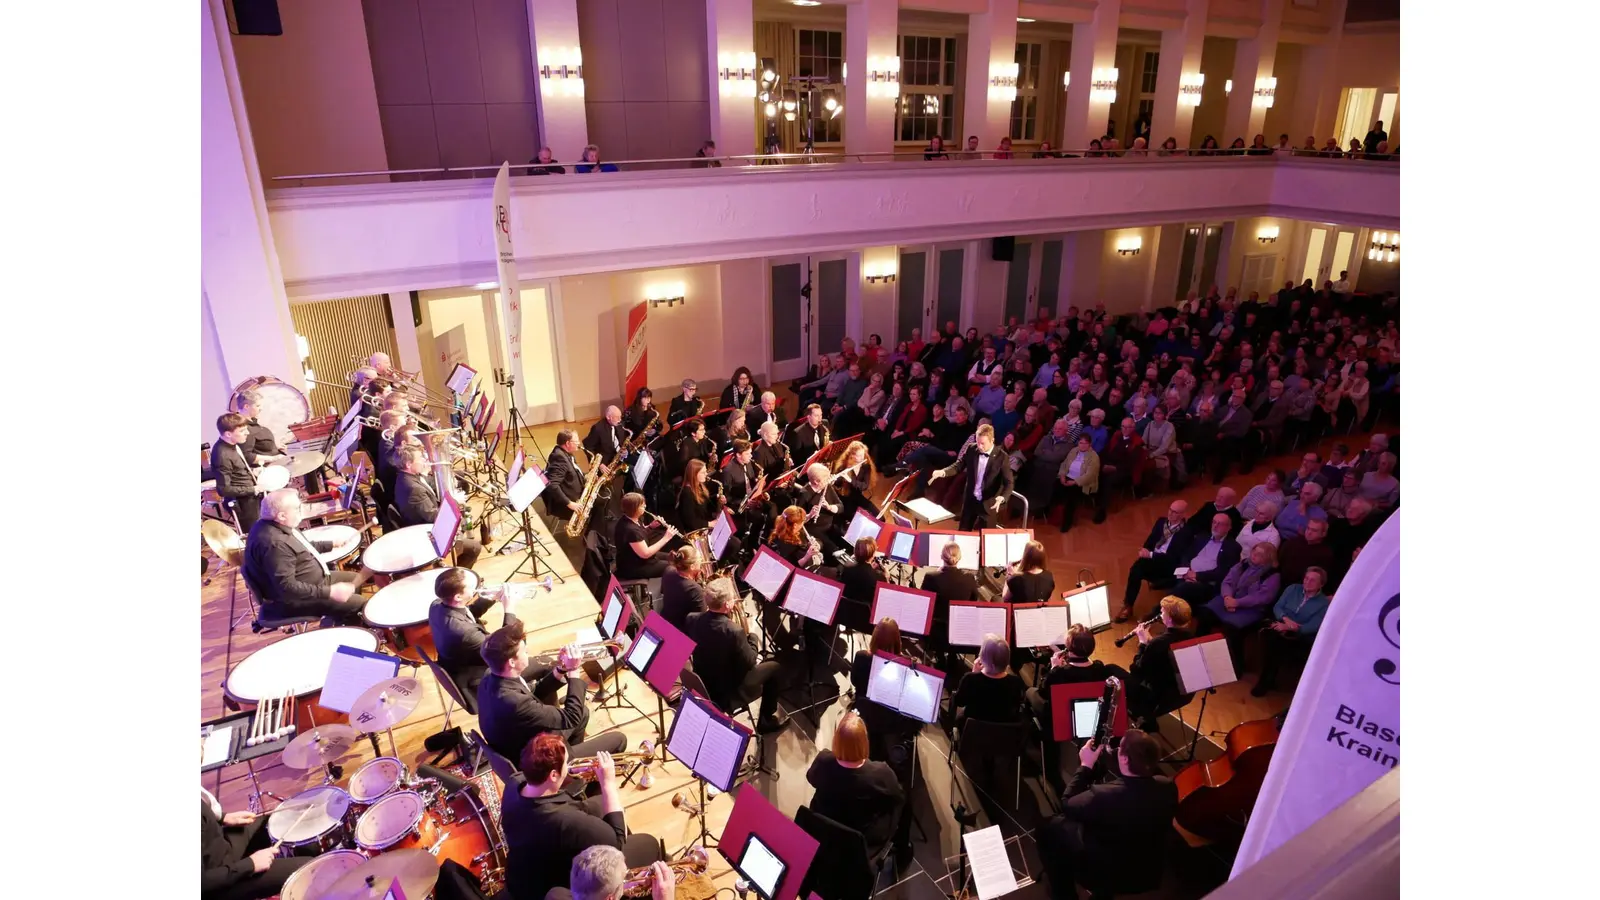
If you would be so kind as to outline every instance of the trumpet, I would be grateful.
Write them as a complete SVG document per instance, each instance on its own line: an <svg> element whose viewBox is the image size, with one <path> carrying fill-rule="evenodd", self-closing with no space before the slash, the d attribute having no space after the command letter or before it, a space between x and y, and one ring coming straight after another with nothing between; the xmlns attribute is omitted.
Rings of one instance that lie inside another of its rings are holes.
<svg viewBox="0 0 1600 900"><path fill-rule="evenodd" d="M583 757L570 761L568 774L586 782L595 782L600 776L599 757ZM613 762L647 765L654 759L654 743L648 739L641 742L639 750L626 752L612 755Z"/></svg>
<svg viewBox="0 0 1600 900"><path fill-rule="evenodd" d="M709 857L706 851L698 846L691 846L685 853L682 859L665 864L672 871L675 885L682 884L685 878L692 874L696 875L705 873L709 866ZM627 871L620 893L623 897L646 897L651 895L654 884L654 871L652 866L645 866Z"/></svg>
<svg viewBox="0 0 1600 900"><path fill-rule="evenodd" d="M482 598L499 596L502 591L510 593L512 588L526 586L530 587L535 586L542 587L545 593L553 592L553 575L547 575L542 581L536 582L515 583L508 582L492 585L481 585L474 591L474 596Z"/></svg>

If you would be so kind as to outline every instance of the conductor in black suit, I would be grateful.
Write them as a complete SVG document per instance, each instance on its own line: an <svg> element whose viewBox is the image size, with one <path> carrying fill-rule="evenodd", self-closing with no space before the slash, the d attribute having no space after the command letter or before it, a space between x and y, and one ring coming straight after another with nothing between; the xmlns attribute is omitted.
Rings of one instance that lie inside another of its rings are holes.
<svg viewBox="0 0 1600 900"><path fill-rule="evenodd" d="M522 750L535 736L548 732L558 733L567 741L573 758L594 756L599 751L621 753L627 746L626 738L621 731L610 731L591 740L585 740L589 714L586 702L587 683L581 673L580 662L567 647L560 651L557 668L566 681L566 696L559 706L541 702L523 676L530 662L521 621L496 630L483 644L479 652L489 670L477 687L479 723L483 734L492 749L509 759L520 758Z"/></svg>
<svg viewBox="0 0 1600 900"><path fill-rule="evenodd" d="M1080 752L1080 765L1063 796L1062 813L1052 818L1039 832L1040 854L1049 880L1051 897L1077 897L1077 886L1087 887L1092 897L1104 893L1138 893L1158 888L1164 871L1163 855L1178 799L1176 787L1169 778L1156 774L1160 752L1154 739L1138 729L1126 731L1109 765L1115 780L1100 782L1105 772L1100 764L1105 747L1088 741Z"/></svg>
<svg viewBox="0 0 1600 900"><path fill-rule="evenodd" d="M985 527L998 527L1001 515L1013 492L1014 476L1009 464L1008 454L996 445L994 429L990 424L979 425L976 432L974 448L962 462L961 472L954 463L947 468L936 470L930 476L930 483L944 477L966 475L959 531L970 531Z"/></svg>
<svg viewBox="0 0 1600 900"><path fill-rule="evenodd" d="M609 465L616 459L620 447L627 439L628 430L621 425L622 411L614 405L607 407L602 418L593 425L583 442L583 447L593 457L598 457L601 464Z"/></svg>
<svg viewBox="0 0 1600 900"><path fill-rule="evenodd" d="M574 430L562 430L557 435L555 448L550 452L546 474L548 485L542 495L541 499L552 522L551 531L576 571L581 571L584 548L581 538L567 538L566 525L579 510L586 477L578 464L577 456L582 446Z"/></svg>
<svg viewBox="0 0 1600 900"><path fill-rule="evenodd" d="M433 479L429 473L430 466L421 447L406 447L399 452L403 470L396 480L394 504L399 514L399 526L433 525L438 516L441 502ZM483 551L483 544L476 538L458 534L455 545L456 563L462 567L471 568Z"/></svg>
<svg viewBox="0 0 1600 900"><path fill-rule="evenodd" d="M260 600L260 618L271 619L305 616L334 616L352 624L362 624L360 614L367 600L355 591L371 575L367 569L359 573L329 570L316 554L334 549L331 541L311 541L297 530L304 513L297 490L288 488L266 494L263 505L264 516L251 530L246 543L243 575Z"/></svg>
<svg viewBox="0 0 1600 900"><path fill-rule="evenodd" d="M279 894L285 882L299 869L313 860L309 857L278 858L276 848L266 828L268 817L245 811L223 813L220 802L202 787L202 897L206 900L258 900Z"/></svg>

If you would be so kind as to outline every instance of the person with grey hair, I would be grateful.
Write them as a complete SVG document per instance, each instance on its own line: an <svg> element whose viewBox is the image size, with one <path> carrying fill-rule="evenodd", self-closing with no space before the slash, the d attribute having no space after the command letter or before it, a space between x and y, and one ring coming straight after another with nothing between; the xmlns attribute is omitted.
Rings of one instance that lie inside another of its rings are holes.
<svg viewBox="0 0 1600 900"><path fill-rule="evenodd" d="M612 405L606 407L603 417L593 425L583 442L583 447L591 457L598 457L601 464L610 465L615 459L620 447L627 439L627 430L621 426L622 412L618 406Z"/></svg>
<svg viewBox="0 0 1600 900"><path fill-rule="evenodd" d="M584 850L574 857L569 878L571 888L553 887L545 896L545 900L620 900L628 869L623 853L612 846L596 845ZM651 865L652 883L651 900L673 900L675 894L674 875L665 862L657 861Z"/></svg>
<svg viewBox="0 0 1600 900"><path fill-rule="evenodd" d="M1321 485L1314 481L1308 481L1301 485L1298 494L1284 504L1273 522L1278 531L1281 539L1285 540L1303 535L1310 521L1317 520L1327 521L1327 513L1317 504L1323 493Z"/></svg>
<svg viewBox="0 0 1600 900"><path fill-rule="evenodd" d="M616 164L600 162L600 149L597 144L592 143L585 146L580 163L574 166L575 173L582 174L597 172L603 173L610 172L618 172Z"/></svg>
<svg viewBox="0 0 1600 900"><path fill-rule="evenodd" d="M673 398L670 404L667 418L669 425L675 426L679 423L704 411L704 402L697 398L698 383L692 378L684 378L681 383L681 395Z"/></svg>
<svg viewBox="0 0 1600 900"><path fill-rule="evenodd" d="M1257 543L1270 543L1276 546L1282 542L1274 521L1280 508L1276 502L1269 500L1256 504L1254 517L1242 527L1236 537L1244 556L1248 557L1251 550Z"/></svg>
<svg viewBox="0 0 1600 900"><path fill-rule="evenodd" d="M332 570L317 555L333 550L333 542L309 540L299 531L303 510L298 491L291 487L267 493L263 499L261 519L249 531L242 570L246 582L259 598L261 619L277 619L304 616L335 616L351 624L362 624L360 614L368 599L355 592L373 573L364 568L359 574Z"/></svg>

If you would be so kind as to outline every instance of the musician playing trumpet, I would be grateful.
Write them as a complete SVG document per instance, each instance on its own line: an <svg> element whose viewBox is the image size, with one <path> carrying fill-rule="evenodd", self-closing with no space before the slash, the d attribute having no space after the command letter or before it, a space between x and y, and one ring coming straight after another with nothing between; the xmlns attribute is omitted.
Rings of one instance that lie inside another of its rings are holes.
<svg viewBox="0 0 1600 900"><path fill-rule="evenodd" d="M756 731L763 735L783 730L787 721L778 708L778 675L782 667L776 659L757 664L756 638L734 621L735 607L740 601L731 579L718 578L705 587L705 612L690 614L687 618L687 633L696 643L694 651L694 668L705 684L711 700L724 712L730 715L756 697L761 697Z"/></svg>
<svg viewBox="0 0 1600 900"><path fill-rule="evenodd" d="M595 845L582 851L573 859L569 879L570 889L553 888L547 896L547 900L622 900L629 881L626 859L621 851L607 845ZM665 862L658 861L650 865L650 900L674 900L676 893L676 876Z"/></svg>
<svg viewBox="0 0 1600 900"><path fill-rule="evenodd" d="M601 751L622 752L628 744L624 733L613 730L586 740L590 713L586 703L587 683L583 674L582 661L575 646L563 647L558 654L555 677L565 680L566 694L559 705L545 703L523 676L532 662L526 646L524 624L516 621L493 632L480 648L480 655L489 670L480 683L477 692L479 726L491 748L510 759L533 738L550 732L571 745L575 757L590 757Z"/></svg>
<svg viewBox="0 0 1600 900"><path fill-rule="evenodd" d="M552 888L573 888L574 859L591 847L615 848L626 867L648 866L667 858L659 838L643 833L628 834L615 764L609 752L594 753L598 774L599 797L583 801L566 790L571 761L579 754L554 734L542 734L529 741L518 755L520 769L526 781L519 789L505 793L502 811L502 826L507 844L506 886L512 900L543 900ZM577 887L585 889L587 879L580 878ZM673 879L666 879L669 890Z"/></svg>
<svg viewBox="0 0 1600 900"><path fill-rule="evenodd" d="M644 495L629 491L621 500L621 516L614 527L613 541L616 548L616 564L615 573L620 580L652 579L662 577L668 568L669 560L663 551L679 534L677 529L646 512ZM649 528L644 523L645 515L651 515L652 522ZM663 529L657 538L652 539L657 527Z"/></svg>
<svg viewBox="0 0 1600 900"><path fill-rule="evenodd" d="M468 570L458 567L445 570L434 582L436 601L429 606L428 621L439 662L461 691L476 696L478 685L489 671L480 652L490 633L480 620L496 601L504 605L504 625L520 624L520 620L511 611L503 584L495 595L476 599L467 586L477 580L469 578ZM564 680L554 677L554 667L531 662L520 673L521 680L532 686L536 695L545 703L552 701Z"/></svg>

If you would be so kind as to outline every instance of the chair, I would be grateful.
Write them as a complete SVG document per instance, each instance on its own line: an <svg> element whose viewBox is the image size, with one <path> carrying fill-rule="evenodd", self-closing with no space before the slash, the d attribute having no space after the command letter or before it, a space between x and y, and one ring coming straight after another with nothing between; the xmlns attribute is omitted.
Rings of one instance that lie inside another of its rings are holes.
<svg viewBox="0 0 1600 900"><path fill-rule="evenodd" d="M813 811L807 806L801 806L797 810L793 821L819 842L817 857L827 864L810 866L799 888L801 896L814 892L823 900L865 900L875 895L878 881L890 855L891 845L887 844L875 855L869 854L865 839L861 832Z"/></svg>
<svg viewBox="0 0 1600 900"><path fill-rule="evenodd" d="M448 736L442 739L447 742L438 752L436 759L442 759L444 755L452 750L457 754L456 758L460 759L466 746L459 729L452 725L450 714L453 706L459 706L470 715L476 715L475 697L470 698L460 690L450 674L419 645L415 650L434 675L445 715L445 730L439 734ZM476 773L481 766L481 754L475 754L472 764L472 771Z"/></svg>
<svg viewBox="0 0 1600 900"><path fill-rule="evenodd" d="M286 633L299 633L308 630L313 624L321 621L323 617L317 615L303 616L293 616L278 618L265 618L255 599L259 592L258 586L254 584L249 571L243 566L241 552L241 563L238 570L246 585L253 616L252 631L257 634L266 631L281 630Z"/></svg>
<svg viewBox="0 0 1600 900"><path fill-rule="evenodd" d="M1000 723L968 718L961 725L947 755L947 761L958 752L962 752L964 757L970 756L987 760L1015 759L1016 765L1016 775L1014 805L1020 804L1020 788L1022 777L1022 761L1028 741L1028 725L1026 721L1011 723ZM1042 759L1044 749L1040 748Z"/></svg>
<svg viewBox="0 0 1600 900"><path fill-rule="evenodd" d="M523 779L515 764L491 748L479 731L474 729L467 733L468 740L474 745L475 749L487 759L491 768L502 783L507 792L520 789L523 783Z"/></svg>

